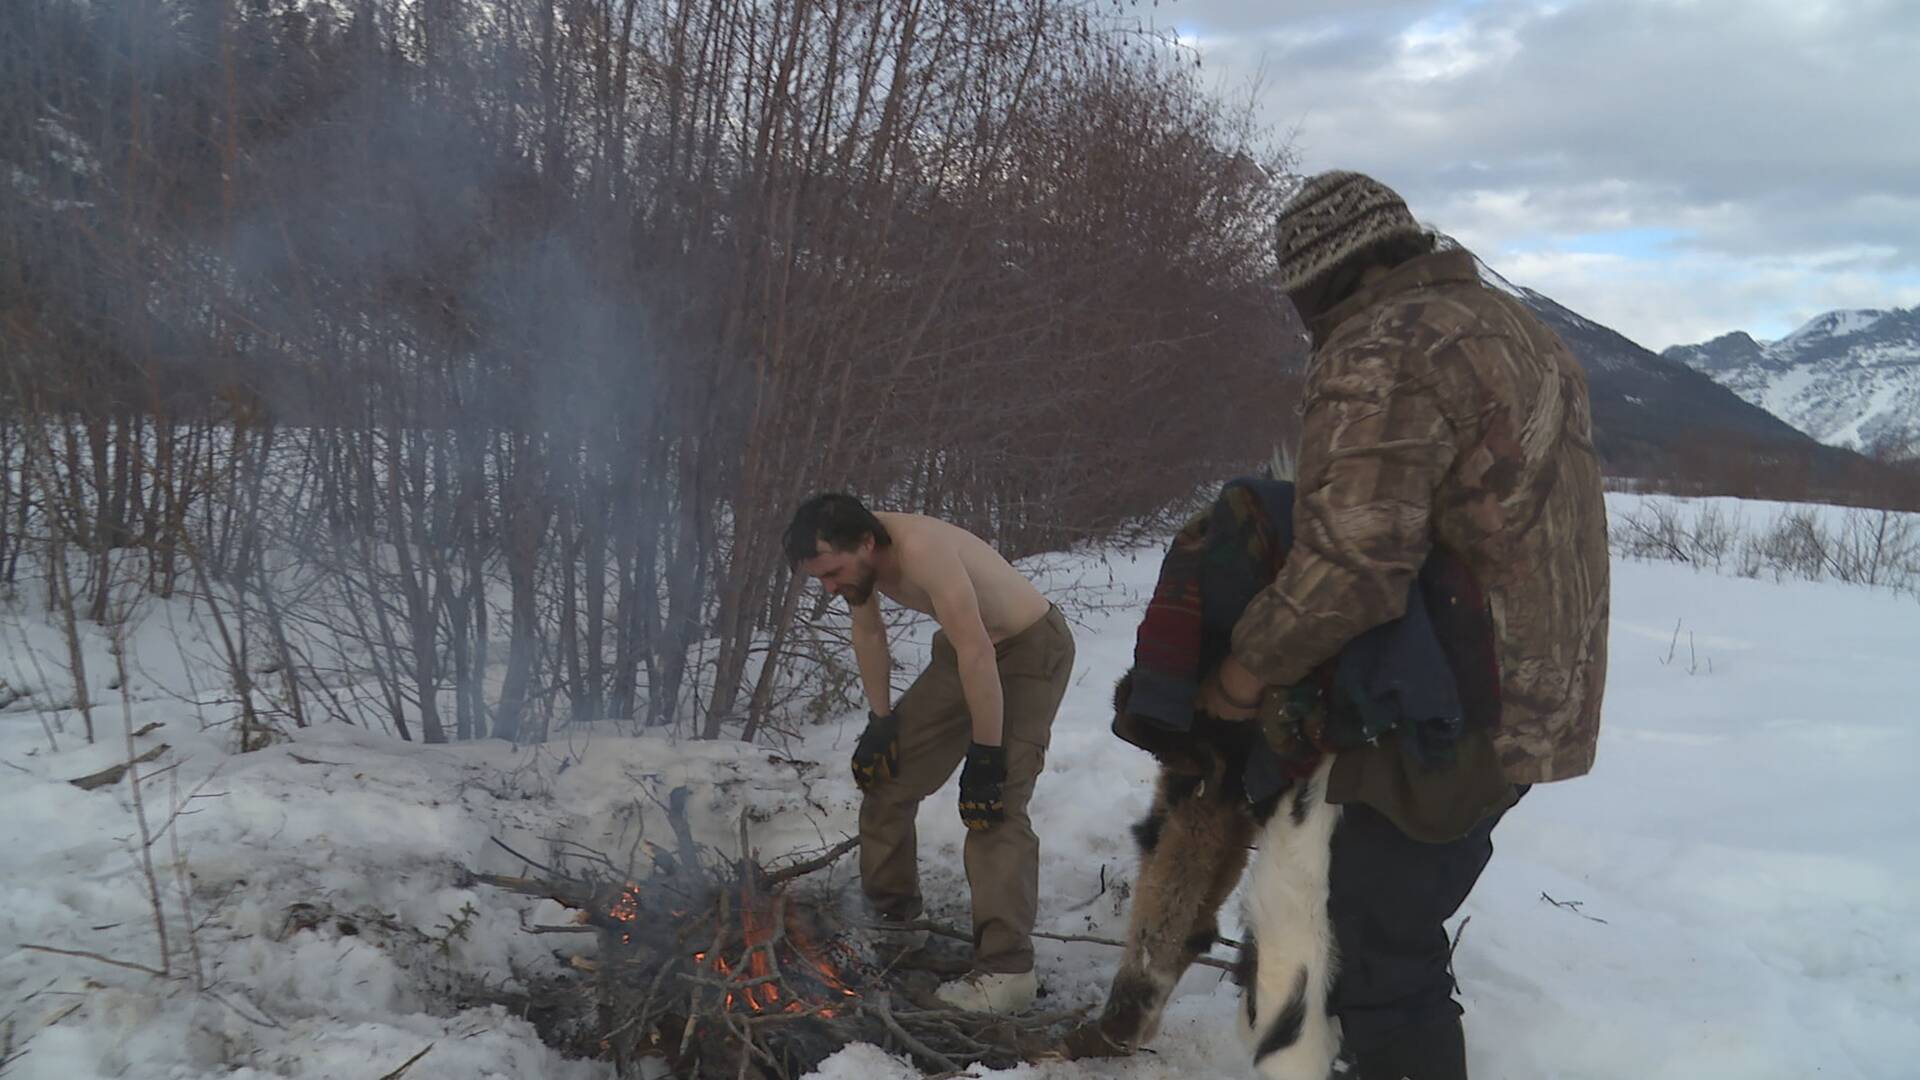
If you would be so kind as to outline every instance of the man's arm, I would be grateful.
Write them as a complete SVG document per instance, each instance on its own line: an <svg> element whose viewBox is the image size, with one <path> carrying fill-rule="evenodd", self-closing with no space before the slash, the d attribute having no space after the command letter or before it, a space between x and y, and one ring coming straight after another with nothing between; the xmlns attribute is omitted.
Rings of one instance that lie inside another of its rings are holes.
<svg viewBox="0 0 1920 1080"><path fill-rule="evenodd" d="M1422 354L1403 365L1386 349L1361 343L1329 355L1310 377L1294 515L1294 544L1277 579L1255 598L1234 627L1232 655L1239 665L1268 685L1294 685L1364 631L1403 614L1409 589L1429 550L1432 501L1443 476L1453 466L1456 450L1453 430L1439 403L1431 362Z"/></svg>
<svg viewBox="0 0 1920 1080"><path fill-rule="evenodd" d="M975 588L956 550L942 549L922 553L917 565L908 571L931 599L935 617L955 651L964 696L972 722L972 741L983 746L996 747L1002 744L1004 704L994 645L981 617Z"/></svg>
<svg viewBox="0 0 1920 1080"><path fill-rule="evenodd" d="M860 677L874 716L888 716L891 711L891 662L885 627L880 615L878 593L870 594L865 604L850 605L852 622L851 635Z"/></svg>

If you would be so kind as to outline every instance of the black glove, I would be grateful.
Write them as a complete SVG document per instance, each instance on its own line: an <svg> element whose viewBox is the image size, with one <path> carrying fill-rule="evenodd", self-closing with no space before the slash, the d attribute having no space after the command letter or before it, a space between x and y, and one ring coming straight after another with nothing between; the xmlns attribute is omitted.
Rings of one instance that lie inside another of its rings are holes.
<svg viewBox="0 0 1920 1080"><path fill-rule="evenodd" d="M1324 705L1319 690L1310 683L1303 683L1269 695L1258 716L1262 735L1277 758L1283 772L1297 779L1311 776L1329 748L1324 741Z"/></svg>
<svg viewBox="0 0 1920 1080"><path fill-rule="evenodd" d="M852 758L852 771L855 782L861 791L869 791L880 782L897 776L899 771L898 719L896 714L877 716L869 710L869 723L857 743Z"/></svg>
<svg viewBox="0 0 1920 1080"><path fill-rule="evenodd" d="M985 830L1005 820L1003 789L1007 773L1007 754L1004 746L989 746L973 743L969 748L961 776L959 808L963 823L971 831Z"/></svg>

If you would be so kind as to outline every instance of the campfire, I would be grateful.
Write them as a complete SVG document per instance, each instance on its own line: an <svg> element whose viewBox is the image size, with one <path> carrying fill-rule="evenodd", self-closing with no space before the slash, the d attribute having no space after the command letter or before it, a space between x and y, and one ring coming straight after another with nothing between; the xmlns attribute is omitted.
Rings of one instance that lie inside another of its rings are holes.
<svg viewBox="0 0 1920 1080"><path fill-rule="evenodd" d="M754 857L744 814L739 823L739 854L731 858L694 843L684 818L684 796L667 804L677 843L671 850L643 843L634 853L635 866L617 867L605 854L573 848L562 869L542 864L499 844L527 864L529 876L471 875L476 883L556 900L575 912L573 925L529 927L533 933L596 933L598 956L569 962L580 973L571 1005L593 1032L592 1050L614 1062L621 1078L643 1076L647 1061L666 1065L675 1076L702 1078L798 1078L850 1042L869 1042L905 1055L931 1073L957 1073L973 1063L1001 1067L1046 1056L1079 1012L1009 1018L966 1013L944 1006L930 995L941 976L964 970L964 960L946 962L926 953L907 955L898 943L852 916L844 889L809 878L858 846L852 839L800 861L768 868ZM966 935L938 928L935 932L964 940Z"/></svg>
<svg viewBox="0 0 1920 1080"><path fill-rule="evenodd" d="M739 910L744 964L729 964L722 952L697 952L692 957L720 988L727 990L722 1005L732 1012L742 1007L749 1013L805 1013L829 1020L846 1004L842 999L859 997L842 979L837 968L814 946L800 924L806 917L788 907L785 894L774 894L770 905L760 903L743 887ZM800 995L793 995L795 971L802 981ZM783 998L780 987L787 984L790 996ZM631 936L622 934L622 944L630 944ZM783 966L778 957L784 952L788 962ZM738 995L731 990L736 981L740 987ZM613 917L623 918L617 907Z"/></svg>

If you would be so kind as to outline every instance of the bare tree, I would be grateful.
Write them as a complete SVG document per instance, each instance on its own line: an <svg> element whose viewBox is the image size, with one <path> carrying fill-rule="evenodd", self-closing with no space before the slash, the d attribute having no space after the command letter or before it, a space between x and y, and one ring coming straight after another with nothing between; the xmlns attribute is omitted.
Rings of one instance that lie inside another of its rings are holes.
<svg viewBox="0 0 1920 1080"><path fill-rule="evenodd" d="M105 619L115 560L138 559L149 589L169 597L184 573L220 635L247 738L317 710L412 737L541 739L555 723L675 724L710 738L766 732L812 663L791 627L808 594L781 561L777 536L795 501L829 486L953 517L1018 556L1097 539L1258 461L1287 436L1300 338L1270 280L1267 230L1285 163L1249 119L1200 91L1190 55L1090 0L502 0L498 4L164 0L93 6L24 0L0 13L0 178L23 196L0 204L0 460L44 459L0 494L0 567L11 581L27 535L72 552L80 614Z"/></svg>

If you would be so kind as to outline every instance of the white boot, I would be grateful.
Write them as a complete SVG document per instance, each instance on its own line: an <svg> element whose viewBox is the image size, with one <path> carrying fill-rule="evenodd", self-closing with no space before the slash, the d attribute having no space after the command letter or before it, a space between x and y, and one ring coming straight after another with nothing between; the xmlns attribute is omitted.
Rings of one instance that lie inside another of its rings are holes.
<svg viewBox="0 0 1920 1080"><path fill-rule="evenodd" d="M936 990L935 997L947 1005L970 1012L1009 1014L1024 1011L1032 1006L1037 990L1037 979L1033 971L1013 974L976 972L944 984Z"/></svg>

